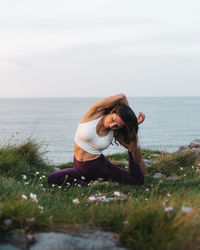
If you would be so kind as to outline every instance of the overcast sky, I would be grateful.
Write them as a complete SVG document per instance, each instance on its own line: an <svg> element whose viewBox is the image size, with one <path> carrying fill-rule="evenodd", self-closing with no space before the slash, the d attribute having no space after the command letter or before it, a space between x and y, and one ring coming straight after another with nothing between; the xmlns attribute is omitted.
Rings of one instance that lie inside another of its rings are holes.
<svg viewBox="0 0 200 250"><path fill-rule="evenodd" d="M0 0L0 97L44 97L107 96L122 92L129 96L200 96L200 0L194 0L90 0Z"/></svg>

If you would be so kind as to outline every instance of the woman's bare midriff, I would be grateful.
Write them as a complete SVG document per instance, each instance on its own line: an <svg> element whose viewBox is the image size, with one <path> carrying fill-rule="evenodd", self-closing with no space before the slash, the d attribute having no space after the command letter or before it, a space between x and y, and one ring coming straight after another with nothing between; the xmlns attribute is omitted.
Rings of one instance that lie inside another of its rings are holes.
<svg viewBox="0 0 200 250"><path fill-rule="evenodd" d="M85 151L81 148L75 143L74 144L74 155L77 160L82 162L89 161L99 158L101 156L100 154L98 155L91 154Z"/></svg>

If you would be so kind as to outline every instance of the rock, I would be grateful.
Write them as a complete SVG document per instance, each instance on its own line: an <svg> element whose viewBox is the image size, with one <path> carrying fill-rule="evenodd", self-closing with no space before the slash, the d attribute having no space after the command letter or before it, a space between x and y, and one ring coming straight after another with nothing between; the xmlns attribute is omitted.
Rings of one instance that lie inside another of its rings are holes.
<svg viewBox="0 0 200 250"><path fill-rule="evenodd" d="M189 147L193 147L198 148L199 147L200 149L200 139L196 139L192 141L189 145Z"/></svg>
<svg viewBox="0 0 200 250"><path fill-rule="evenodd" d="M118 241L119 243L118 235L109 232L93 231L95 232L84 233L83 235L77 236L73 236L68 234L51 232L47 233L41 233L37 234L38 238L38 240L35 244L30 246L29 250L52 250L56 249L71 250L100 250L104 249L111 250L125 250L125 248L119 247L117 245Z"/></svg>
<svg viewBox="0 0 200 250"><path fill-rule="evenodd" d="M178 154L182 152L194 152L199 155L200 153L200 139L196 139L191 142L190 143L188 146L180 146L178 150L177 149L176 154Z"/></svg>
<svg viewBox="0 0 200 250"><path fill-rule="evenodd" d="M154 163L146 159L143 159L143 163L144 161L145 166L149 166L153 164Z"/></svg>
<svg viewBox="0 0 200 250"><path fill-rule="evenodd" d="M20 250L23 248L19 248L14 246L10 244L0 244L0 250Z"/></svg>
<svg viewBox="0 0 200 250"><path fill-rule="evenodd" d="M156 173L153 177L153 178L158 179L165 177L164 175L160 173Z"/></svg>
<svg viewBox="0 0 200 250"><path fill-rule="evenodd" d="M175 175L170 175L172 176L166 178L169 180L176 181L181 179L181 177L174 174Z"/></svg>
<svg viewBox="0 0 200 250"><path fill-rule="evenodd" d="M154 157L160 157L162 155L158 154L154 153L156 154L152 154L149 156Z"/></svg>

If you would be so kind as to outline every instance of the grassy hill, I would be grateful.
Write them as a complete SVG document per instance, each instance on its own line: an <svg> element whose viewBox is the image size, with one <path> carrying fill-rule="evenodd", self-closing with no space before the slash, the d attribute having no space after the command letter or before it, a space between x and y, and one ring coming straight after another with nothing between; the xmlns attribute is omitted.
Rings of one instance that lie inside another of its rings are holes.
<svg viewBox="0 0 200 250"><path fill-rule="evenodd" d="M47 183L47 176L55 169L45 159L44 154L37 143L29 140L20 145L6 145L0 149L0 234L2 239L13 232L20 232L31 233L50 230L65 232L72 230L83 231L87 228L95 228L118 233L120 237L120 243L127 248L144 250L153 249L199 249L200 235L200 158L192 152L178 154L147 150L142 151L144 159L152 160L153 164L146 168L145 179L145 185L139 186L120 185L117 183L97 181L90 187L84 187L52 186ZM110 160L127 169L127 153L109 156ZM153 177L157 173L162 173L162 177L157 179ZM55 167L72 167L72 163Z"/></svg>

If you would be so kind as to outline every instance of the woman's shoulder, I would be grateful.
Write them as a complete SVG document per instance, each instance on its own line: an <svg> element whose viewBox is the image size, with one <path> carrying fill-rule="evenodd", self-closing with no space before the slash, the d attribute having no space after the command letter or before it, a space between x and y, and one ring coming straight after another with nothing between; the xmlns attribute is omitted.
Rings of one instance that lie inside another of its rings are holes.
<svg viewBox="0 0 200 250"><path fill-rule="evenodd" d="M95 120L96 120L102 117L103 116L103 112L98 112L94 114L92 114L88 112L82 117L80 124L83 123L89 122Z"/></svg>

